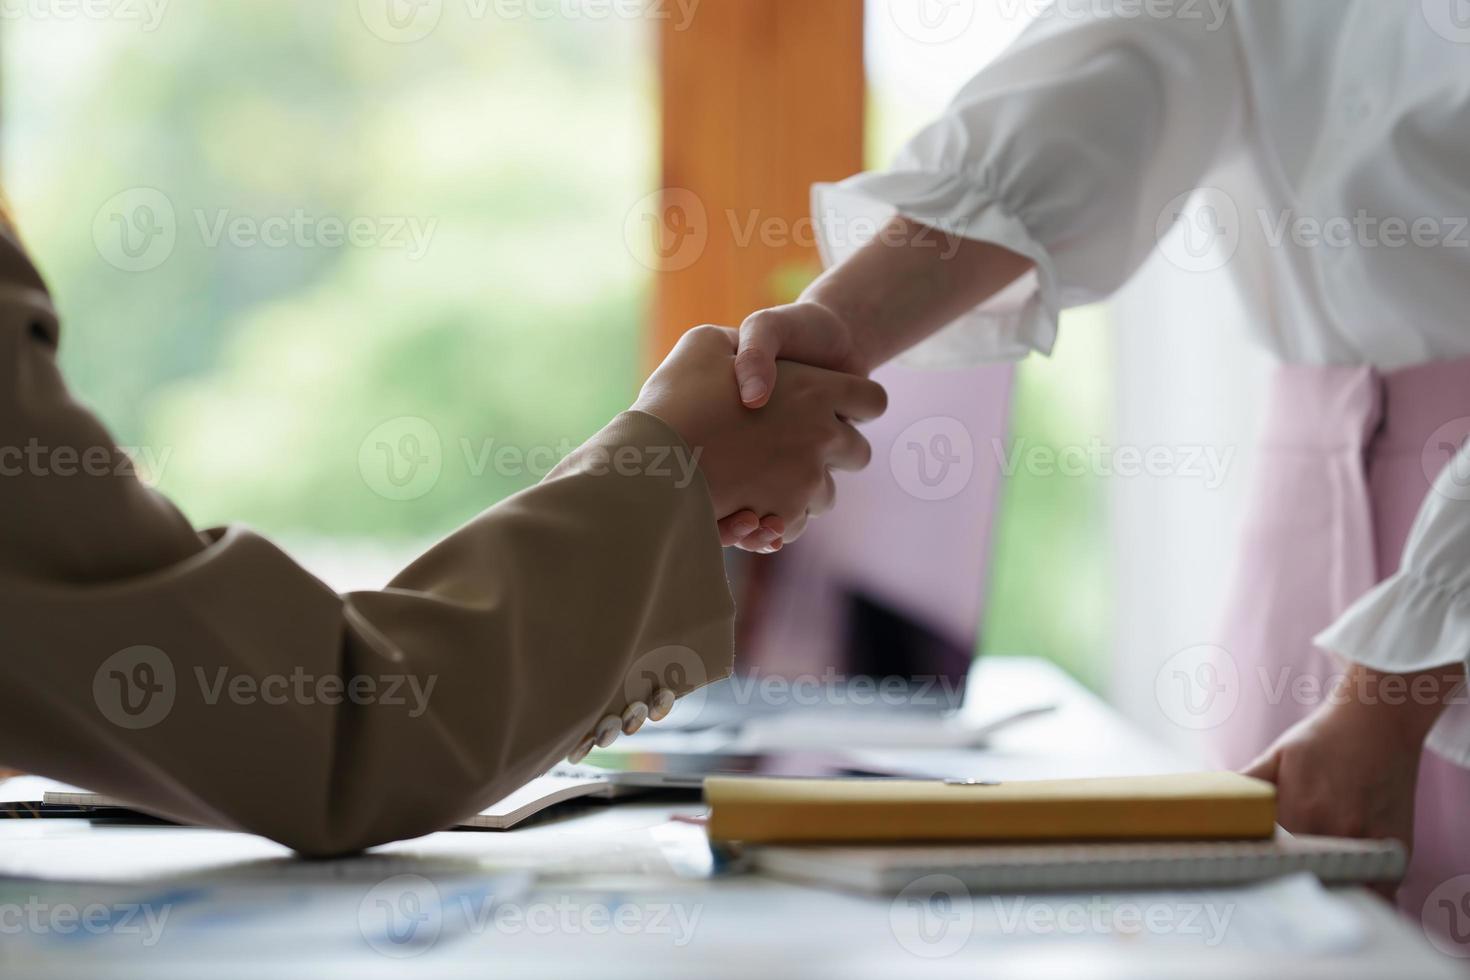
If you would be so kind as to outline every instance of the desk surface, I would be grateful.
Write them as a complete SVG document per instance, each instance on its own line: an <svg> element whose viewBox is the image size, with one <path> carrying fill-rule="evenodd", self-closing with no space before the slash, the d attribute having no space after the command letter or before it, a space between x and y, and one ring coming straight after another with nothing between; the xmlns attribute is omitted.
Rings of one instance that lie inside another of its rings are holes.
<svg viewBox="0 0 1470 980"><path fill-rule="evenodd" d="M928 882L895 899L854 896L716 868L698 828L670 817L699 813L699 805L624 804L584 807L511 833L440 833L346 861L307 863L258 838L199 829L100 825L81 820L0 820L0 971L25 976L259 976L268 973L378 976L592 976L811 977L1170 977L1463 977L1464 963L1444 958L1378 899L1355 889L1324 898L1356 938L1309 937L1317 921L1278 896L1261 890L1029 896L952 895ZM1061 711L1003 734L985 751L951 754L944 763L985 778L1115 774L1183 768L1054 669L1034 661L986 663L976 676L981 701L1010 689L1057 698Z"/></svg>

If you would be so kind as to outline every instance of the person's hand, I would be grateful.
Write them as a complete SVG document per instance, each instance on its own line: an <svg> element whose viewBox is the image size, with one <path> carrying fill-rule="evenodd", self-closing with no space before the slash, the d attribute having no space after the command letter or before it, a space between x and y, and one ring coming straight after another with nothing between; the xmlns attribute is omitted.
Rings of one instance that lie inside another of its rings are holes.
<svg viewBox="0 0 1470 980"><path fill-rule="evenodd" d="M1278 822L1288 831L1311 834L1399 840L1412 848L1418 768L1424 742L1448 700L1463 681L1463 668L1455 667L1404 675L1387 674L1353 664L1320 708L1288 731L1243 773L1274 783L1278 790Z"/></svg>
<svg viewBox="0 0 1470 980"><path fill-rule="evenodd" d="M1289 832L1319 835L1400 840L1408 847L1412 846L1415 795L1421 745L1388 737L1361 706L1327 704L1284 734L1243 773L1274 783L1278 789L1278 822Z"/></svg>
<svg viewBox="0 0 1470 980"><path fill-rule="evenodd" d="M689 331L647 382L633 408L656 416L672 427L699 456L699 466L708 484L717 518L771 515L769 525L778 528L782 541L798 539L811 516L825 512L834 504L835 490L831 470L860 470L871 460L871 447L851 422L873 420L886 410L886 394L877 383L843 373L785 361L778 364L776 390L760 412L747 411L738 397L734 369L737 332L709 325Z"/></svg>
<svg viewBox="0 0 1470 980"><path fill-rule="evenodd" d="M847 323L827 306L811 301L802 301L756 312L746 319L740 328L735 370L742 402L749 408L760 408L768 403L777 386L778 360L786 360L865 377L872 367L864 362L859 341Z"/></svg>
<svg viewBox="0 0 1470 980"><path fill-rule="evenodd" d="M777 384L778 361L783 359L863 377L870 369L863 363L851 330L835 312L815 302L803 301L755 312L740 327L735 369L742 402L750 409L762 408L769 403ZM757 553L779 551L786 539L784 524L777 516L760 517L752 511L742 511L721 520L719 527L722 544Z"/></svg>

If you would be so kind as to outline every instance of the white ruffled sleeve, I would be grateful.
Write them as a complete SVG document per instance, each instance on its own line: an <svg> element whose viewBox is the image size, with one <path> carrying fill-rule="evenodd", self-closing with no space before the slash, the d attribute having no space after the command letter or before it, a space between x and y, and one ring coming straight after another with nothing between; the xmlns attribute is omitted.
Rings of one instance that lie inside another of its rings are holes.
<svg viewBox="0 0 1470 980"><path fill-rule="evenodd" d="M813 207L825 263L835 265L869 240L895 213L964 238L992 242L1031 259L1037 271L914 349L906 360L924 366L956 366L1022 357L1033 350L1050 352L1061 309L1100 300L1121 286L1157 244L1160 215L1176 197L1195 188L1239 133L1247 80L1230 7L1221 16L1138 17L1137 4L1121 3L1113 14L1104 0L1101 12L1080 16L1075 4L1052 7L1001 56L964 87L945 113L910 141L889 170L814 187Z"/></svg>
<svg viewBox="0 0 1470 980"><path fill-rule="evenodd" d="M1412 673L1466 661L1470 656L1470 498L1466 477L1470 472L1470 448L1465 449L1442 471L1420 511L1405 550L1400 569L1361 598L1338 621L1315 638L1319 646L1374 669L1391 673Z"/></svg>
<svg viewBox="0 0 1470 980"><path fill-rule="evenodd" d="M1464 448L1440 474L1420 510L1405 550L1399 571L1359 599L1338 621L1315 638L1316 645L1350 660L1389 674L1414 673L1470 660L1470 479L1470 447ZM1457 765L1470 768L1470 707L1462 684L1428 737L1427 746Z"/></svg>

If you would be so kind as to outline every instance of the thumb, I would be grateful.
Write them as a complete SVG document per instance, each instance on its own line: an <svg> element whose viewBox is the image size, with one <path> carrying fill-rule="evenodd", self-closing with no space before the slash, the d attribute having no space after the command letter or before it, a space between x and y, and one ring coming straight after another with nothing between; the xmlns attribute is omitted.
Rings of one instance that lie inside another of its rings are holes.
<svg viewBox="0 0 1470 980"><path fill-rule="evenodd" d="M1242 775L1266 781L1274 784L1278 781L1280 758L1280 753L1273 748L1257 759L1247 768L1242 771Z"/></svg>
<svg viewBox="0 0 1470 980"><path fill-rule="evenodd" d="M735 360L735 372L742 402L749 408L760 408L769 401L776 381L776 362L782 350L785 331L780 318L758 313L748 318L741 327L737 354Z"/></svg>

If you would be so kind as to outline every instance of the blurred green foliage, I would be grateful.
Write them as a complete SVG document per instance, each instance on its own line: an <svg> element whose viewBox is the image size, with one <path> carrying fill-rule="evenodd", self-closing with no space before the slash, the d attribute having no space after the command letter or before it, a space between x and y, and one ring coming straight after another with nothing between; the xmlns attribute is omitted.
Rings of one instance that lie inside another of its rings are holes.
<svg viewBox="0 0 1470 980"><path fill-rule="evenodd" d="M111 21L7 21L4 39L6 181L22 230L59 300L65 325L64 368L76 392L94 405L124 445L147 446L166 461L159 482L200 524L240 520L280 535L428 539L537 478L529 467L485 465L487 448L552 449L581 441L629 402L640 375L640 341L648 278L624 246L624 217L655 184L656 113L650 31L639 21L507 20L448 3L438 29L416 44L390 44L366 29L356 5L251 0L168 7L155 31ZM443 474L418 500L391 500L374 493L359 471L359 447L376 426L399 415L428 419L443 440ZM178 244L159 268L125 273L107 262L92 235L99 209L118 192L141 187L162 191L177 212ZM220 216L260 223L274 217L368 219L386 234L402 218L432 230L426 255L402 248L209 241Z"/></svg>
<svg viewBox="0 0 1470 980"><path fill-rule="evenodd" d="M992 548L992 569L981 641L983 655L1020 654L1050 658L1095 690L1104 690L1113 634L1110 529L1106 478L1096 474L1080 475L1021 465L1005 480ZM1111 444L1111 323L1102 307L1094 307L1065 313L1052 357L1031 356L1018 367L1009 451L1019 460L1037 448L1044 453L1088 445L1092 439Z"/></svg>

